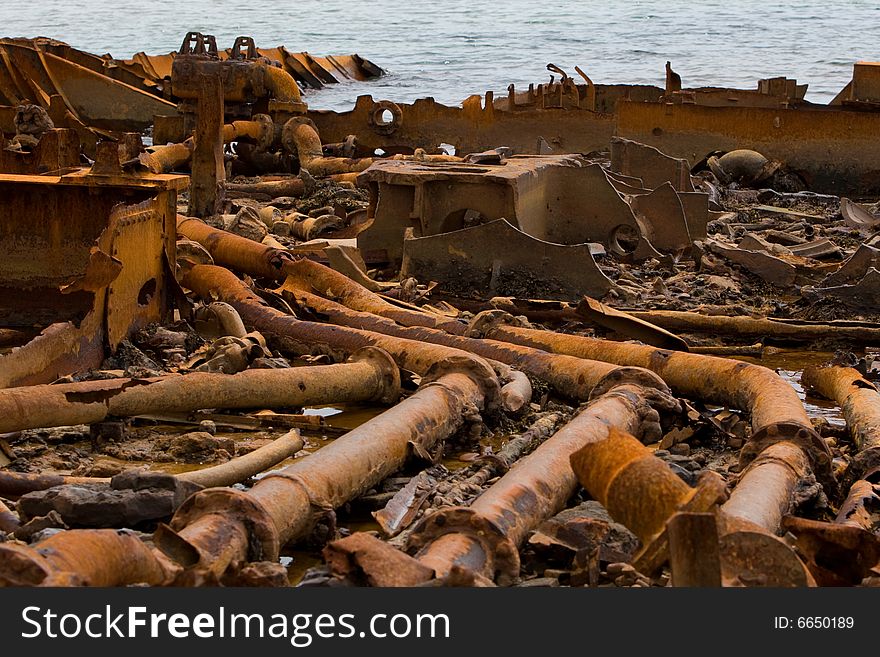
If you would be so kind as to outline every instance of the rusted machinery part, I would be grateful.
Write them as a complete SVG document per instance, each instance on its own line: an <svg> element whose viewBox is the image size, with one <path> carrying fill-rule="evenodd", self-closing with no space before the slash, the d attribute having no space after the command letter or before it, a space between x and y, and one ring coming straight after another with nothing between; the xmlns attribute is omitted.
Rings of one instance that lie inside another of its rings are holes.
<svg viewBox="0 0 880 657"><path fill-rule="evenodd" d="M418 391L400 403L316 452L262 479L247 493L230 489L206 489L191 496L177 511L170 524L156 533L153 542L170 557L189 567L182 581L194 583L209 582L221 576L229 566L248 561L277 559L280 547L309 533L322 514L361 494L400 468L413 451L425 454L469 420L478 420L480 410L497 395L497 381L492 370L473 358L452 358L435 366L425 377Z"/></svg>
<svg viewBox="0 0 880 657"><path fill-rule="evenodd" d="M464 335L469 327L465 323L449 318L421 311L413 307L405 307L394 304L342 274L322 264L305 259L283 265L284 272L289 276L286 282L296 285L305 291L314 292L355 310L371 313L385 317L405 326L421 326L440 329L455 335Z"/></svg>
<svg viewBox="0 0 880 657"><path fill-rule="evenodd" d="M180 479L195 483L206 488L211 487L229 486L241 482L274 466L302 450L304 443L298 430L294 429L277 438L270 443L244 455L240 456L221 464L176 475Z"/></svg>
<svg viewBox="0 0 880 657"><path fill-rule="evenodd" d="M11 533L20 526L20 518L0 499L0 533Z"/></svg>
<svg viewBox="0 0 880 657"><path fill-rule="evenodd" d="M658 416L652 405L665 410L678 407L678 402L671 397L665 384L653 373L621 367L627 371L616 377L608 391L603 393L533 452L521 460L496 483L476 499L470 507L446 509L427 516L409 536L408 551L416 553L420 562L433 569L438 577L446 576L454 566L464 567L503 584L508 584L519 575L518 546L536 526L562 509L575 491L578 483L570 464L570 456L587 444L604 440L614 427L640 434L644 426L656 424Z"/></svg>
<svg viewBox="0 0 880 657"><path fill-rule="evenodd" d="M263 114L256 114L252 119L247 121L241 120L226 124L222 127L223 137L223 142L227 144L236 141L245 140L254 144L258 151L265 151L269 149L275 139L276 132L275 125L270 116Z"/></svg>
<svg viewBox="0 0 880 657"><path fill-rule="evenodd" d="M194 139L190 138L183 142L163 145L138 155L138 161L153 174L163 174L178 170L190 161L195 145Z"/></svg>
<svg viewBox="0 0 880 657"><path fill-rule="evenodd" d="M8 543L0 544L0 586L124 586L137 584L160 585L168 581L174 566L152 550L133 533L126 530L101 529L97 530L70 530L55 534L31 546Z"/></svg>
<svg viewBox="0 0 880 657"><path fill-rule="evenodd" d="M302 117L293 117L286 122L282 129L281 143L288 152L296 154L301 167L307 170L314 176L319 177L336 174L359 172L366 169L374 162L374 158L352 158L330 157L324 156L321 138L311 121Z"/></svg>
<svg viewBox="0 0 880 657"><path fill-rule="evenodd" d="M39 490L43 490L57 486L68 484L110 483L110 478L84 477L54 474L44 474L22 473L9 470L0 470L0 496L13 500L16 500L27 493Z"/></svg>
<svg viewBox="0 0 880 657"><path fill-rule="evenodd" d="M829 448L813 428L805 409L794 389L769 368L720 357L664 350L648 346L615 342L582 336L504 325L500 317L483 325L482 336L495 340L501 340L577 357L645 368L655 372L680 396L729 406L749 412L753 434L740 456L745 466L767 445L784 440L797 442L809 454L813 471L831 495L835 494L836 486L831 469L831 457Z"/></svg>
<svg viewBox="0 0 880 657"><path fill-rule="evenodd" d="M611 364L558 354L552 354L542 350L494 340L487 340L454 335L435 329L419 326L409 327L401 326L389 319L369 313L352 310L342 305L313 294L284 286L285 293L298 303L317 311L331 323L375 332L419 342L439 344L459 349L490 359L504 363L531 376L547 382L560 394L566 397L582 401L589 399L597 383L616 367Z"/></svg>
<svg viewBox="0 0 880 657"><path fill-rule="evenodd" d="M702 477L695 488L688 486L664 463L636 439L613 428L605 440L588 444L571 456L571 465L580 482L588 492L608 509L611 516L632 530L642 540L643 548L633 563L640 571L651 573L668 558L669 542L665 524L678 512L715 512L725 496L724 482L716 475L708 473ZM775 586L809 585L813 581L795 553L771 532L742 519L719 513L718 518L722 583L732 586L752 585Z"/></svg>
<svg viewBox="0 0 880 657"><path fill-rule="evenodd" d="M835 401L840 407L857 450L844 477L845 484L850 484L864 475L867 471L880 466L880 394L874 384L868 381L854 368L829 366L827 367L809 367L804 370L801 380L803 385L813 389L828 399Z"/></svg>
<svg viewBox="0 0 880 657"><path fill-rule="evenodd" d="M461 350L437 344L429 344L409 339L402 339L379 333L301 320L270 307L230 271L222 267L210 265L196 265L183 271L182 283L202 298L223 300L231 305L238 311L246 325L250 325L267 337L276 338L287 348L303 353L350 354L363 347L372 346L378 347L390 354L400 368L424 375L436 363L452 357L461 356L480 362L485 369L492 369L482 358Z"/></svg>
<svg viewBox="0 0 880 657"><path fill-rule="evenodd" d="M516 413L532 400L533 388L526 374L498 361L489 360L490 364L498 375L502 383L501 390L502 407L506 412Z"/></svg>
<svg viewBox="0 0 880 657"><path fill-rule="evenodd" d="M208 408L245 408L257 406L281 408L328 402L395 401L399 394L399 371L390 356L378 349L366 349L355 354L349 363L302 368L254 369L231 375L199 372L146 379L117 379L0 389L0 432L99 422L109 416L126 417L156 413L190 411Z"/></svg>
<svg viewBox="0 0 880 657"><path fill-rule="evenodd" d="M292 236L299 240L309 241L316 238L321 234L333 231L343 227L343 218L333 214L327 214L317 217L307 217L297 220L288 222L290 227L290 232Z"/></svg>

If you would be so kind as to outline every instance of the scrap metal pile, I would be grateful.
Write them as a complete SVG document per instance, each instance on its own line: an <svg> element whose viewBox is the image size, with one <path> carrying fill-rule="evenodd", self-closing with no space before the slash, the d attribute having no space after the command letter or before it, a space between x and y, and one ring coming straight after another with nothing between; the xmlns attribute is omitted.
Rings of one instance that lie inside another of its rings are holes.
<svg viewBox="0 0 880 657"><path fill-rule="evenodd" d="M857 63L852 81L828 107L804 102L805 86L784 78L759 81L757 90L685 89L668 63L665 89L576 81L554 65L552 82L447 108L429 99L406 105L362 96L350 113L308 109L299 88L339 77L318 59L257 47L243 36L224 54L209 35L190 33L176 55L112 61L46 39L0 41L0 183L0 584L25 586L226 585L265 586L821 586L880 584L880 400L871 348L880 344L880 64ZM380 70L358 57L327 59L341 76L363 79Z"/></svg>

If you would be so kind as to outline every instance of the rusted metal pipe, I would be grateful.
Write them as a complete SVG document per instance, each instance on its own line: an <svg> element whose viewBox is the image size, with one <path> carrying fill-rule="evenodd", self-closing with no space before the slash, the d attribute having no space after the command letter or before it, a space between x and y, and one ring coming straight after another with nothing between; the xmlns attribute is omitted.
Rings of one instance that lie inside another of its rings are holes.
<svg viewBox="0 0 880 657"><path fill-rule="evenodd" d="M1 389L0 394L0 432L98 422L109 416L126 417L159 413L191 411L207 408L292 407L332 401L349 402L376 400L388 403L397 399L397 369L389 355L375 348L354 355L349 363L301 368L263 369L246 370L233 375L196 372L179 376L174 375L141 380L118 379Z"/></svg>
<svg viewBox="0 0 880 657"><path fill-rule="evenodd" d="M542 351L503 343L453 336L441 331L416 327L402 327L378 316L356 312L322 298L302 292L295 292L302 300L307 298L332 319L346 326L338 326L302 321L269 307L228 270L211 265L196 265L184 272L183 283L204 298L219 298L231 304L241 315L244 321L265 334L277 336L285 344L308 353L320 349L345 351L371 344L388 351L400 367L418 373L424 373L430 365L450 355L475 354L506 363L515 368L547 381L565 395L586 400L596 383L615 368L607 364L569 357L552 355ZM350 328L351 323L360 328Z"/></svg>
<svg viewBox="0 0 880 657"><path fill-rule="evenodd" d="M785 440L795 442L809 454L813 470L821 482L832 491L836 488L831 469L831 456L827 445L814 430L804 407L793 387L768 368L725 358L665 350L642 345L615 342L582 336L504 325L499 318L487 318L480 328L480 334L487 338L505 341L578 357L644 368L654 371L680 396L726 405L749 412L753 434L740 455L745 466L769 444ZM481 317L474 319L475 327Z"/></svg>
<svg viewBox="0 0 880 657"><path fill-rule="evenodd" d="M125 530L71 530L57 533L29 547L10 543L0 544L0 586L124 586L136 584L159 585L167 581L175 566L152 550L133 533Z"/></svg>
<svg viewBox="0 0 880 657"><path fill-rule="evenodd" d="M298 303L315 310L333 324L366 330L416 341L439 344L477 354L485 358L504 363L531 376L546 381L562 396L582 401L589 399L591 393L598 382L616 368L610 364L557 354L551 354L542 350L499 341L473 338L449 334L441 330L420 326L402 326L389 319L369 313L356 311L322 297L284 285L284 294Z"/></svg>
<svg viewBox="0 0 880 657"><path fill-rule="evenodd" d="M833 400L840 406L857 451L843 479L850 484L863 476L865 472L880 466L880 394L874 384L868 381L855 369L846 367L827 366L825 367L809 367L804 370L801 380L803 385L813 389L828 399Z"/></svg>
<svg viewBox="0 0 880 657"><path fill-rule="evenodd" d="M197 484L206 488L211 487L229 486L241 482L274 466L303 449L304 442L300 436L299 430L294 429L277 438L270 443L244 455L240 456L221 464L175 475L180 479Z"/></svg>
<svg viewBox="0 0 880 657"><path fill-rule="evenodd" d="M474 358L455 358L436 365L425 377L418 391L397 405L318 451L262 479L247 493L230 489L208 489L192 495L176 513L169 528L157 532L153 541L172 558L197 555L197 562L189 564L187 581L210 581L221 576L229 567L251 560L276 560L280 546L310 533L322 509L330 510L361 494L401 467L413 449L428 451L439 441L450 435L467 421L477 419L480 410L497 403L497 381L492 370Z"/></svg>
<svg viewBox="0 0 880 657"><path fill-rule="evenodd" d="M427 517L415 528L409 538L408 551L417 551L417 560L433 569L438 577L446 576L454 566L463 567L504 584L510 583L519 573L518 546L536 526L562 509L577 487L577 479L569 463L570 456L587 444L603 440L614 427L640 434L648 426L659 432L657 411L651 405L668 410L679 406L678 402L669 396L667 386L653 373L632 368L622 368L597 387L597 398L533 452L521 460L495 484L474 501L470 507L445 509Z"/></svg>
<svg viewBox="0 0 880 657"><path fill-rule="evenodd" d="M675 475L669 467L634 437L613 429L605 440L588 444L571 456L571 465L578 479L587 491L607 508L612 517L631 529L641 539L643 547L633 563L637 569L650 574L667 560L669 547L666 523L678 512L714 512L724 497L724 484L715 473L706 472L696 488L691 488ZM722 506L718 517L722 579L726 585L805 585L811 583L811 578L793 551L771 532L742 518L734 517ZM746 516L751 510L744 504ZM740 511L739 505L731 511Z"/></svg>
<svg viewBox="0 0 880 657"><path fill-rule="evenodd" d="M0 470L0 495L11 500L16 500L27 493L39 490L44 490L58 486L68 484L110 483L110 478L84 477L40 473L42 474L23 473L7 470Z"/></svg>
<svg viewBox="0 0 880 657"><path fill-rule="evenodd" d="M800 480L809 472L809 463L805 453L798 445L787 441L783 441L768 446L747 467L722 508L730 516L740 518L756 525L771 533L775 533L779 529L783 516L788 512L791 502L792 493Z"/></svg>
<svg viewBox="0 0 880 657"><path fill-rule="evenodd" d="M319 177L335 174L357 172L363 171L374 162L374 158L352 158L330 157L324 156L321 138L311 121L302 117L293 117L283 125L281 143L287 151L297 155L301 168L307 169L312 176Z"/></svg>

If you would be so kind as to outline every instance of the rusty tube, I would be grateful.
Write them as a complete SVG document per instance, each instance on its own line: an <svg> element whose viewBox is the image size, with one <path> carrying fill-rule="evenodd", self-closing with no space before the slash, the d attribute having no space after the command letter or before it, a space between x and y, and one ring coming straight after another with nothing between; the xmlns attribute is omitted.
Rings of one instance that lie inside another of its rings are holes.
<svg viewBox="0 0 880 657"><path fill-rule="evenodd" d="M173 567L153 551L134 534L127 530L70 530L55 534L32 546L25 546L8 543L0 544L0 586L124 586L136 584L160 585L166 582Z"/></svg>
<svg viewBox="0 0 880 657"><path fill-rule="evenodd" d="M23 473L6 470L0 470L0 495L8 499L15 500L30 492L47 489L62 485L69 484L110 483L110 478L85 477L51 474L44 474Z"/></svg>
<svg viewBox="0 0 880 657"><path fill-rule="evenodd" d="M478 418L479 410L497 403L497 381L492 370L474 358L464 357L438 363L426 376L418 391L400 403L316 452L262 479L247 493L225 489L209 489L194 494L179 508L171 522L172 531L158 532L154 540L170 556L195 553L200 556L196 568L218 578L230 564L257 559L276 560L280 546L309 533L316 522L319 509L330 510L359 495L401 467L413 448L428 450L455 431L467 420ZM233 545L224 538L231 535L237 537Z"/></svg>
<svg viewBox="0 0 880 657"><path fill-rule="evenodd" d="M496 324L486 328L484 337L600 361L645 368L655 372L668 383L675 393L684 397L718 403L749 411L753 430L757 433L773 425L789 425L798 429L805 428L812 431L810 420L795 390L771 370L765 367L724 358L670 351L642 345L615 342L582 336Z"/></svg>
<svg viewBox="0 0 880 657"><path fill-rule="evenodd" d="M547 381L555 390L566 397L581 400L589 399L595 385L617 367L610 364L557 354L551 354L542 350L499 341L452 335L440 330L419 326L402 326L389 319L369 313L356 311L314 294L285 287L285 294L294 299L299 303L318 311L331 323L411 340L439 344L477 354L485 358L506 364L531 376Z"/></svg>
<svg viewBox="0 0 880 657"><path fill-rule="evenodd" d="M378 350L370 350L353 356L353 361L345 364L298 368L246 370L233 375L198 372L143 380L119 379L1 389L0 394L0 432L98 422L109 416L126 417L163 412L182 412L207 408L292 407L330 401L349 402L374 400L393 401L398 393L394 385L398 371L388 355Z"/></svg>
<svg viewBox="0 0 880 657"><path fill-rule="evenodd" d="M138 161L153 174L169 173L180 169L190 161L195 147L194 141L191 137L180 143L172 143L157 147L150 151L146 151L138 155Z"/></svg>
<svg viewBox="0 0 880 657"><path fill-rule="evenodd" d="M562 509L577 487L578 482L569 461L572 454L588 444L604 440L613 427L638 434L651 414L651 402L669 407L678 405L669 395L665 384L654 374L644 371L637 374L629 370L629 377L638 376L637 381L616 383L529 455L522 459L494 485L476 499L469 508L452 508L428 516L410 535L408 548L416 550L419 561L434 570L438 577L446 576L454 566L464 567L504 584L516 578L519 571L518 546L536 526Z"/></svg>
<svg viewBox="0 0 880 657"><path fill-rule="evenodd" d="M302 103L301 92L294 78L285 69L272 66L265 66L263 83L266 88L272 95L273 100L285 103Z"/></svg>
<svg viewBox="0 0 880 657"><path fill-rule="evenodd" d="M284 123L281 140L286 150L297 155L301 168L307 169L312 176L319 177L335 174L358 172L365 170L374 162L374 158L353 158L327 157L323 155L323 149L321 139L317 131L309 120L297 116Z"/></svg>
<svg viewBox="0 0 880 657"><path fill-rule="evenodd" d="M857 452L850 465L846 478L850 483L859 478L866 472L880 465L880 394L874 384L868 381L854 368L827 366L806 368L801 379L804 386L812 388L826 398L834 401L840 406L856 448Z"/></svg>
<svg viewBox="0 0 880 657"><path fill-rule="evenodd" d="M772 586L811 585L813 579L795 553L769 529L751 520L766 520L765 504L757 493L761 482L772 483L772 474L765 470L782 451L771 445L754 464L755 468L744 490L732 505L717 506L724 498L724 483L715 473L705 473L695 489L688 486L663 462L635 438L614 429L604 441L590 443L571 456L571 465L580 482L589 493L607 508L612 517L628 527L641 539L643 547L633 564L649 575L667 560L669 547L666 524L677 512L717 512L722 581L729 586ZM793 457L804 459L803 450L793 445Z"/></svg>
<svg viewBox="0 0 880 657"><path fill-rule="evenodd" d="M729 516L740 518L760 527L771 533L775 533L779 529L783 516L788 512L792 494L799 480L803 478L809 470L809 464L805 452L797 445L786 440L767 446L746 469L722 508Z"/></svg>
<svg viewBox="0 0 880 657"><path fill-rule="evenodd" d="M176 475L176 477L199 485L206 488L211 487L230 486L262 472L293 456L298 452L303 449L304 443L298 430L294 429L277 438L270 443L253 451L221 464Z"/></svg>

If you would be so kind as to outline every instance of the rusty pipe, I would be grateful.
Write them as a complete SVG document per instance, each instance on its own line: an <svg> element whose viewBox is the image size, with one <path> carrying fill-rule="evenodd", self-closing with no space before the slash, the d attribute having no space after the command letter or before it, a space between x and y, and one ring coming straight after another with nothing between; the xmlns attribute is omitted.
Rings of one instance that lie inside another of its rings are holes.
<svg viewBox="0 0 880 657"><path fill-rule="evenodd" d="M71 530L57 533L29 547L10 543L0 544L0 586L124 586L136 584L159 585L166 582L174 566L152 550L133 533L126 530Z"/></svg>
<svg viewBox="0 0 880 657"><path fill-rule="evenodd" d="M724 499L724 483L715 473L705 473L695 489L688 486L662 461L635 438L619 430L611 430L605 440L588 444L571 456L571 466L587 492L607 508L611 516L632 530L640 539L643 546L634 563L637 569L650 574L668 559L669 544L666 525L677 512L717 512L722 579L726 585L754 585L775 586L812 584L812 578L791 548L765 528L732 514L755 517L747 502L756 500L752 496L742 498L728 509L726 503L718 509L718 503ZM803 452L795 446L795 450L803 459Z"/></svg>
<svg viewBox="0 0 880 657"><path fill-rule="evenodd" d="M302 117L293 117L286 122L282 129L281 143L288 152L296 154L301 168L307 169L312 176L319 177L335 174L358 172L365 170L374 162L374 158L352 158L330 157L324 156L321 138L311 121Z"/></svg>
<svg viewBox="0 0 880 657"><path fill-rule="evenodd" d="M829 448L813 428L805 409L794 388L768 368L725 358L665 350L643 345L615 342L582 336L504 325L498 317L482 324L480 331L485 338L505 341L578 357L645 368L655 372L680 396L726 405L749 412L753 435L740 456L745 466L767 445L783 440L795 442L809 454L813 470L823 485L833 492L836 486L831 469L831 457Z"/></svg>
<svg viewBox="0 0 880 657"><path fill-rule="evenodd" d="M264 73L263 85L271 94L274 101L284 103L302 103L301 92L294 78L287 71L282 68L267 65L263 67Z"/></svg>
<svg viewBox="0 0 880 657"><path fill-rule="evenodd" d="M299 430L294 429L277 438L270 443L248 453L221 464L176 475L177 478L194 483L206 488L212 487L229 486L241 482L274 466L302 450L304 446L304 442L300 436Z"/></svg>
<svg viewBox="0 0 880 657"><path fill-rule="evenodd" d="M441 330L420 326L402 326L389 319L369 313L352 310L342 305L313 294L284 286L284 294L298 303L318 311L331 323L411 340L443 345L466 351L508 365L529 375L547 382L560 394L576 400L587 400L598 382L617 367L610 364L557 354L551 354L543 350L492 340L479 339L449 334Z"/></svg>
<svg viewBox="0 0 880 657"><path fill-rule="evenodd" d="M855 369L846 367L826 366L824 367L809 367L804 370L801 380L803 385L813 389L828 399L833 400L840 406L857 451L850 464L844 479L850 484L864 475L867 471L880 466L880 394L874 384L868 381Z"/></svg>
<svg viewBox="0 0 880 657"><path fill-rule="evenodd" d="M290 280L292 284L306 291L317 291L354 310L368 312L388 318L406 326L422 326L441 329L453 334L462 335L467 331L467 324L421 311L415 307L391 302L365 288L344 275L319 263L306 259L297 260L289 251L271 248L235 234L212 227L198 219L177 215L178 234L198 243L208 251L216 264L253 276L281 281Z"/></svg>
<svg viewBox="0 0 880 657"><path fill-rule="evenodd" d="M561 510L577 488L577 479L569 463L570 456L587 444L604 440L614 427L635 433L657 421L657 414L651 404L668 409L679 405L669 395L667 386L652 372L623 368L627 372L614 374L597 391L601 394L576 416L530 454L519 461L495 484L477 498L469 508L453 507L428 516L416 527L409 538L408 551L416 551L419 562L433 569L438 577L446 576L454 566L463 567L504 584L510 583L519 573L518 546L538 524Z"/></svg>
<svg viewBox="0 0 880 657"><path fill-rule="evenodd" d="M428 451L470 419L478 419L480 410L492 404L497 395L497 381L492 370L475 359L464 357L438 363L425 377L418 391L400 403L316 452L262 479L247 493L230 489L208 489L194 494L176 512L169 529L162 529L154 538L158 546L170 556L198 554L198 564L191 571L209 573L202 581L219 576L231 565L249 560L275 560L281 546L310 532L321 510L330 510L361 494L401 467L413 449ZM235 537L233 544L226 540L227 535Z"/></svg>
<svg viewBox="0 0 880 657"><path fill-rule="evenodd" d="M0 495L8 499L15 500L28 493L39 490L44 490L58 486L70 484L110 483L110 478L86 477L40 473L42 474L23 473L7 470L0 470Z"/></svg>
<svg viewBox="0 0 880 657"><path fill-rule="evenodd" d="M349 402L374 400L389 403L397 398L397 369L390 357L376 348L354 355L349 363L301 368L246 370L233 375L197 372L142 380L118 379L0 389L0 433L25 429L95 423L110 416L127 417L164 412L183 412L207 408L292 407L332 401Z"/></svg>
<svg viewBox="0 0 880 657"><path fill-rule="evenodd" d="M805 452L797 445L786 440L768 446L747 467L722 508L730 516L740 518L760 527L770 533L774 533L779 529L783 516L788 512L793 492L798 483L809 471L809 464Z"/></svg>

